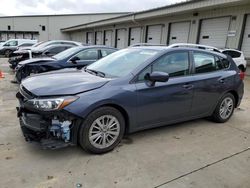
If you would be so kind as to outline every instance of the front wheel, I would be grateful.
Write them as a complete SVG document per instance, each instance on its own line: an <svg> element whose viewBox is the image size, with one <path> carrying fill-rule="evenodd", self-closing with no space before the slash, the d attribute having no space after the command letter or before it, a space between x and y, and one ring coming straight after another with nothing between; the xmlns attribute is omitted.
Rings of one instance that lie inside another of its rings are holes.
<svg viewBox="0 0 250 188"><path fill-rule="evenodd" d="M6 58L8 58L12 52L11 50L5 50L4 54Z"/></svg>
<svg viewBox="0 0 250 188"><path fill-rule="evenodd" d="M93 153L99 154L107 152L112 150L118 145L122 138L124 134L125 128L125 121L123 116L119 111L114 108L110 107L102 107L92 112L86 119L82 125L79 132L79 140L80 146L84 149Z"/></svg>
<svg viewBox="0 0 250 188"><path fill-rule="evenodd" d="M212 116L212 118L215 122L222 123L223 123L229 120L232 115L234 111L235 105L235 97L230 93L226 93L221 99L217 105L215 110Z"/></svg>

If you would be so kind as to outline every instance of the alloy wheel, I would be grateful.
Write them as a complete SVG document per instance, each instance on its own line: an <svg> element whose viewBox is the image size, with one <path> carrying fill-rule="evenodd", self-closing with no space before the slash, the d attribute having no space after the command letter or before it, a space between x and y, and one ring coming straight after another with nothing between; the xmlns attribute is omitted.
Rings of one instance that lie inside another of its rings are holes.
<svg viewBox="0 0 250 188"><path fill-rule="evenodd" d="M91 144L92 145L97 148L100 149L107 148L113 144L117 139L119 135L120 131L120 124L118 120L115 116L111 115L103 115L95 120L92 124L89 130L89 140Z"/></svg>
<svg viewBox="0 0 250 188"><path fill-rule="evenodd" d="M233 99L229 97L226 97L222 102L220 106L220 110L219 110L221 118L224 119L226 119L230 117L233 111L234 106L233 106L234 104Z"/></svg>

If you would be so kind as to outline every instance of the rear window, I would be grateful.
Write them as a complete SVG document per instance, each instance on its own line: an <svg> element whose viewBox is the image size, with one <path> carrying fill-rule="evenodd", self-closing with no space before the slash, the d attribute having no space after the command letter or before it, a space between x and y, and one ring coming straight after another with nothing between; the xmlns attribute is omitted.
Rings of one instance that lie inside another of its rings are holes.
<svg viewBox="0 0 250 188"><path fill-rule="evenodd" d="M241 53L236 51L230 50L226 50L221 53L228 55L233 58L239 58L241 55Z"/></svg>

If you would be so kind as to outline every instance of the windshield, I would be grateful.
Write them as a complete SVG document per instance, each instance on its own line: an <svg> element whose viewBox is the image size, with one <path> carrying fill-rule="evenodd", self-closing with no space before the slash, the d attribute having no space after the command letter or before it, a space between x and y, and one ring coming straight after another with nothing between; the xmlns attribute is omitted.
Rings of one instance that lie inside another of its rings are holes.
<svg viewBox="0 0 250 188"><path fill-rule="evenodd" d="M158 51L157 50L147 49L141 49L129 48L127 49L121 50L110 55L105 57L102 59L92 64L87 67L87 70L91 70L99 72L101 72L106 75L112 77L121 77L126 75L133 71L134 69L152 57L158 53Z"/></svg>
<svg viewBox="0 0 250 188"><path fill-rule="evenodd" d="M66 50L61 52L54 56L52 57L59 60L64 59L72 55L78 51L79 51L79 47L73 47L71 48L70 48Z"/></svg>

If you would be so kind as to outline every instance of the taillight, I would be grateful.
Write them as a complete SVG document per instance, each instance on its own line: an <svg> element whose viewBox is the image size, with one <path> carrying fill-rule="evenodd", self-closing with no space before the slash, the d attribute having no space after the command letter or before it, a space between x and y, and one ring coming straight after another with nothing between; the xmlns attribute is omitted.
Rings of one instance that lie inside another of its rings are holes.
<svg viewBox="0 0 250 188"><path fill-rule="evenodd" d="M244 80L245 76L245 72L241 71L240 71L239 75L241 80Z"/></svg>

